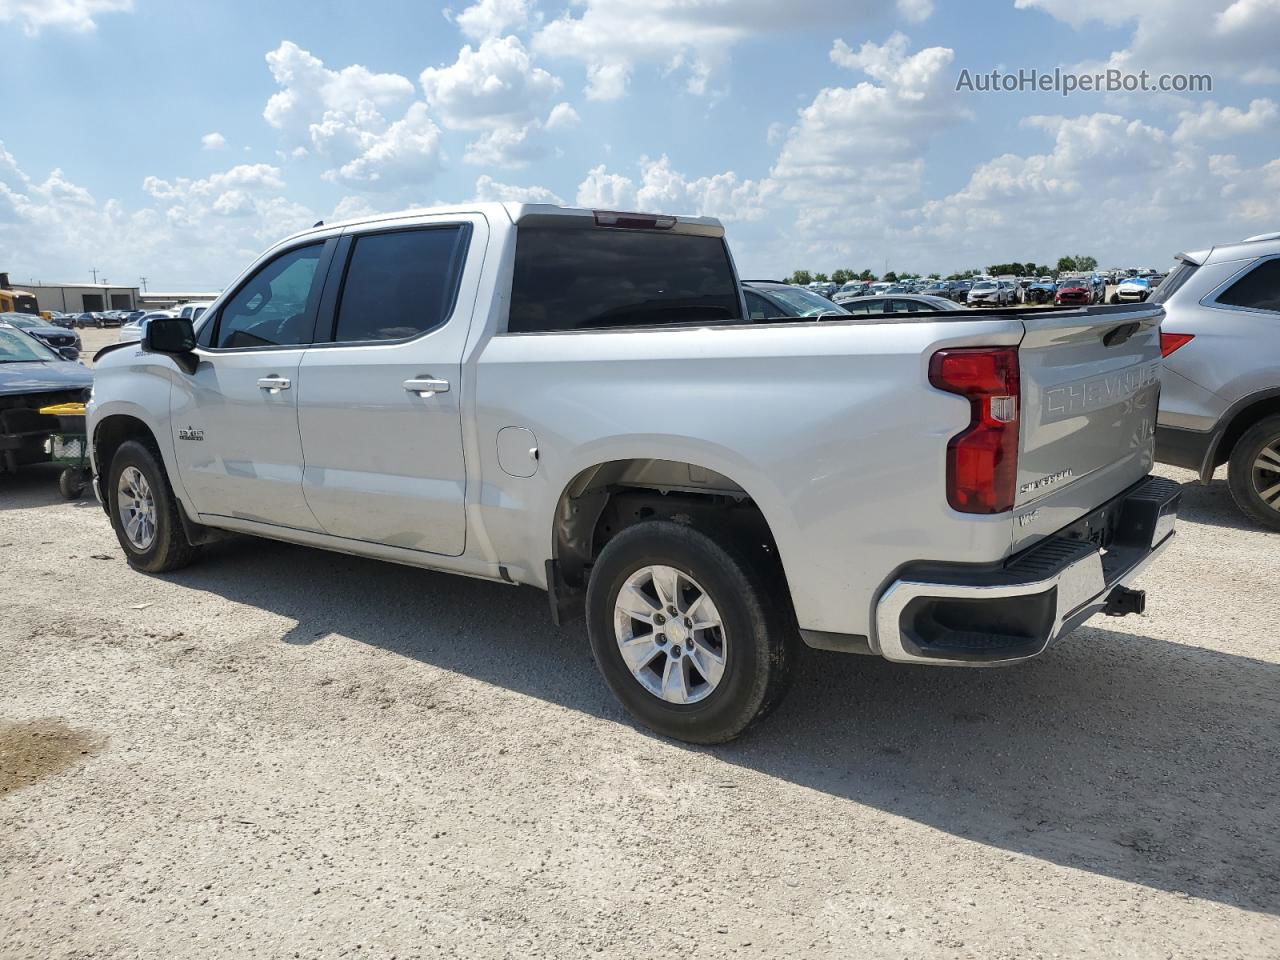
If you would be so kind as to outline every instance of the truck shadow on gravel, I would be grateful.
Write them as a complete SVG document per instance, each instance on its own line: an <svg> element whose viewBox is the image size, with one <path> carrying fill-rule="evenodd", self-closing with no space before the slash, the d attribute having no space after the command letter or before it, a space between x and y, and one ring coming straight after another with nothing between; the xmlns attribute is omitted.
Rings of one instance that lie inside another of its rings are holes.
<svg viewBox="0 0 1280 960"><path fill-rule="evenodd" d="M1181 483L1183 499L1180 511L1180 519L1197 523L1256 533L1268 532L1261 526L1246 518L1234 501L1225 479L1215 479L1207 486L1194 481Z"/></svg>
<svg viewBox="0 0 1280 960"><path fill-rule="evenodd" d="M1064 867L1269 913L1280 913L1280 852L1277 739L1280 722L1280 668L1275 664L1107 629L1085 628L1035 662L1003 671L900 667L874 658L806 651L790 694L776 713L740 740L722 747L685 749L931 826L959 838L1042 860L1048 869ZM296 620L281 640L302 645L335 634L613 722L631 724L595 673L580 622L561 630L551 626L543 593L266 542L241 540L218 545L203 564L172 576L172 580Z"/></svg>

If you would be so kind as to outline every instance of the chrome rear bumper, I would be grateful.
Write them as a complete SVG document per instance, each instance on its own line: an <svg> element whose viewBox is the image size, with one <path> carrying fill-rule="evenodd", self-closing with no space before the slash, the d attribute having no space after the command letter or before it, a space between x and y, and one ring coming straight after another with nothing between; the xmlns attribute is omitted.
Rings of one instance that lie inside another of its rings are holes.
<svg viewBox="0 0 1280 960"><path fill-rule="evenodd" d="M891 661L943 665L1000 665L1029 660L1108 605L1108 596L1134 579L1173 539L1180 485L1163 478L1150 477L1080 520L995 569L954 565L929 569L926 564L889 584L876 605L876 640L880 654Z"/></svg>

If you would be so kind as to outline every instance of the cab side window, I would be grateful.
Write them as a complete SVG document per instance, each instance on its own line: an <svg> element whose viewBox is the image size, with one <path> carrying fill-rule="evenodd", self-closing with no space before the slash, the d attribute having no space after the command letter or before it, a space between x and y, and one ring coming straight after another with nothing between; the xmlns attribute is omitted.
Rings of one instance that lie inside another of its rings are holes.
<svg viewBox="0 0 1280 960"><path fill-rule="evenodd" d="M316 309L322 284L316 274L324 245L320 243L287 251L263 266L221 309L212 338L214 348L226 348L301 345L312 342Z"/></svg>
<svg viewBox="0 0 1280 960"><path fill-rule="evenodd" d="M1280 258L1272 258L1257 265L1233 284L1217 298L1217 302L1225 305L1280 312Z"/></svg>
<svg viewBox="0 0 1280 960"><path fill-rule="evenodd" d="M417 336L443 325L452 313L466 253L469 232L463 223L359 235L354 239L344 279L332 337L335 342L368 342L400 340Z"/></svg>

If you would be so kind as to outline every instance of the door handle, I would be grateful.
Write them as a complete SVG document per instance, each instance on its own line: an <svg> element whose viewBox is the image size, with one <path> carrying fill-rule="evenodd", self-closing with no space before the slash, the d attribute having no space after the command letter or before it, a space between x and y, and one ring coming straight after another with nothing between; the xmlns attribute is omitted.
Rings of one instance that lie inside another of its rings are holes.
<svg viewBox="0 0 1280 960"><path fill-rule="evenodd" d="M275 376L260 378L257 382L258 386L273 395L280 393L280 391L290 389L291 385L291 381L286 378Z"/></svg>
<svg viewBox="0 0 1280 960"><path fill-rule="evenodd" d="M404 381L403 386L406 391L417 394L421 398L429 398L438 393L447 393L451 386L448 380L429 378L413 379Z"/></svg>

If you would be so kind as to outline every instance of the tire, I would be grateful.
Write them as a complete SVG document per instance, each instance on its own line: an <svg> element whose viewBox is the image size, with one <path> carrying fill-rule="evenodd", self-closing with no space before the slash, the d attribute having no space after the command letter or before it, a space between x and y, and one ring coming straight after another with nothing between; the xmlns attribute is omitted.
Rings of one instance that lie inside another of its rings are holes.
<svg viewBox="0 0 1280 960"><path fill-rule="evenodd" d="M109 466L106 494L108 498L112 525L131 567L149 573L167 572L189 565L199 550L188 541L181 520L180 509L157 452L153 447L137 441L127 441L118 448ZM149 519L149 523L130 529L123 518L127 515L136 515L140 512ZM122 478L131 471L135 471L123 485L134 497L122 490ZM140 509L129 510L130 503ZM149 498L150 510L145 509ZM143 535L150 529L150 537ZM122 512L122 499L126 506Z"/></svg>
<svg viewBox="0 0 1280 960"><path fill-rule="evenodd" d="M1270 529L1280 531L1280 462L1272 463L1280 460L1280 416L1271 416L1259 421L1247 430L1236 442L1229 459L1228 485L1233 498L1242 512L1255 522ZM1256 467L1258 463L1264 464L1263 468Z"/></svg>
<svg viewBox="0 0 1280 960"><path fill-rule="evenodd" d="M756 557L746 545L718 542L700 531L671 521L646 521L622 531L607 544L592 569L585 602L591 650L599 670L617 699L639 722L661 734L692 743L709 744L730 741L770 712L786 690L798 649L798 631L779 565L766 556ZM673 591L659 588L655 577L644 580L654 568L679 573L676 604L717 620L720 626L688 630L684 616L673 617L657 601ZM616 609L620 594L630 584L645 596L631 592L634 607L643 601L653 621L632 620ZM622 652L622 637L633 630L640 643L634 645L633 660L645 661L644 636L651 637L648 664L633 672ZM677 697L670 699L650 687L667 688L668 671L684 678L671 685ZM661 630L680 632L663 641ZM683 690L687 702L676 702Z"/></svg>

